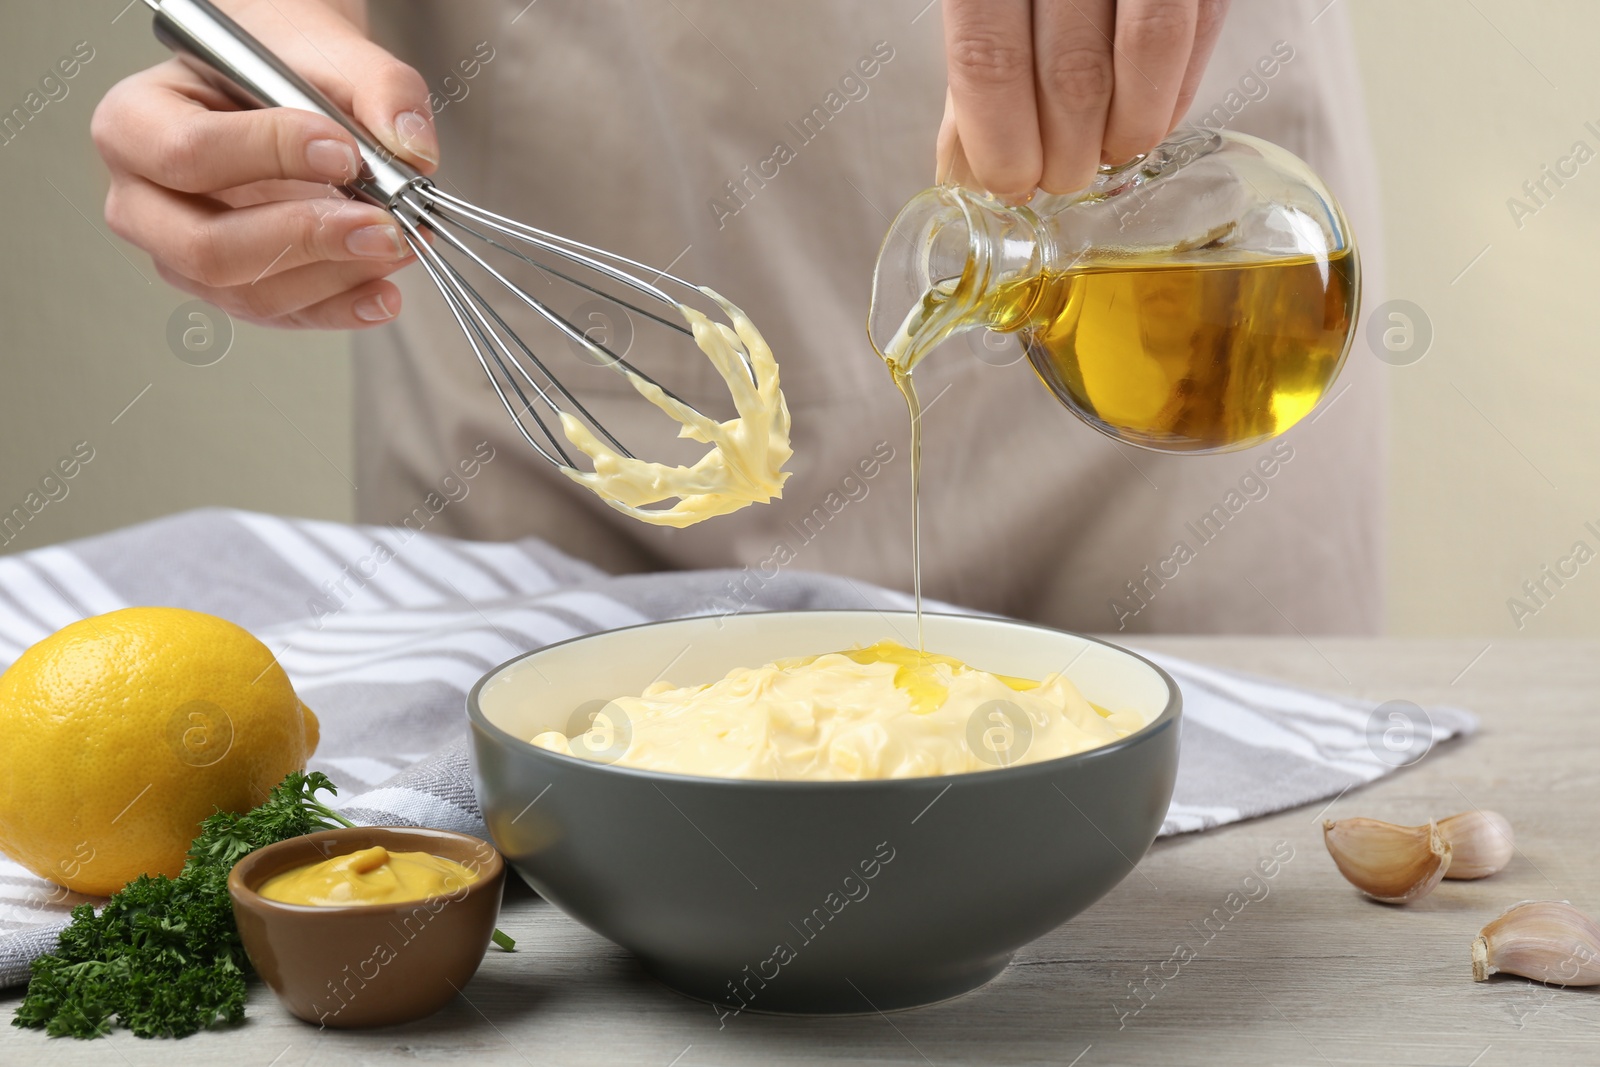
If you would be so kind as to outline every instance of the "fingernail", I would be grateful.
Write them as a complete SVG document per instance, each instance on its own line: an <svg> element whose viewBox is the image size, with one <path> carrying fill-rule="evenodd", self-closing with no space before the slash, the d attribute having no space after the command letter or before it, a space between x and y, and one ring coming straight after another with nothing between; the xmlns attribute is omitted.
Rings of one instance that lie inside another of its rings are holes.
<svg viewBox="0 0 1600 1067"><path fill-rule="evenodd" d="M404 252L398 228L391 225L370 225L352 231L345 239L347 250L354 255L380 259L395 260L401 258Z"/></svg>
<svg viewBox="0 0 1600 1067"><path fill-rule="evenodd" d="M394 125L397 138L403 148L413 155L430 163L437 163L439 159L439 145L433 123L419 111L406 111L395 116Z"/></svg>
<svg viewBox="0 0 1600 1067"><path fill-rule="evenodd" d="M354 150L343 142L332 139L320 139L309 142L306 149L306 160L312 170L332 181L342 184L352 180L359 174L360 162Z"/></svg>
<svg viewBox="0 0 1600 1067"><path fill-rule="evenodd" d="M388 306L382 294L373 294L357 301L353 308L355 315L364 322L383 322L394 318L395 314Z"/></svg>

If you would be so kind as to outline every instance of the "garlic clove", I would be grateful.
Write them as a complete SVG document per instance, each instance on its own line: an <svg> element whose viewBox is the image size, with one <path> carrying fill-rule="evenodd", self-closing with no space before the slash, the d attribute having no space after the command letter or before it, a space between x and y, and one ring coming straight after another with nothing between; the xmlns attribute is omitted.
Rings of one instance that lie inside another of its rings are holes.
<svg viewBox="0 0 1600 1067"><path fill-rule="evenodd" d="M1364 893L1385 903L1407 903L1424 897L1436 887L1451 864L1451 848L1434 822L1415 827L1405 827L1368 818L1359 817L1324 821L1325 845L1344 877Z"/></svg>
<svg viewBox="0 0 1600 1067"><path fill-rule="evenodd" d="M1439 830L1452 849L1452 859L1444 877L1452 879L1477 879L1497 873L1508 864L1515 850L1513 834L1509 822L1497 812L1475 810L1454 815L1439 821Z"/></svg>
<svg viewBox="0 0 1600 1067"><path fill-rule="evenodd" d="M1600 925L1566 901L1530 901L1516 905L1482 928L1472 946L1473 980L1484 981L1493 973L1504 972L1559 986L1600 986Z"/></svg>

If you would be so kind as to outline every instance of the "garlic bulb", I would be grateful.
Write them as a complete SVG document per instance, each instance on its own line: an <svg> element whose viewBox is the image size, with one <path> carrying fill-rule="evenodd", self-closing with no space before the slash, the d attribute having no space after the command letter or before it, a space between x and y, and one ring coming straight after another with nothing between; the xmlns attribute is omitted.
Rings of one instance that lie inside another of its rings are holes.
<svg viewBox="0 0 1600 1067"><path fill-rule="evenodd" d="M1440 833L1438 824L1431 821L1424 826L1406 827L1367 818L1357 818L1323 821L1325 844L1341 873L1354 885L1369 896L1386 903L1407 903L1424 897L1436 887L1451 863L1451 846Z"/></svg>
<svg viewBox="0 0 1600 1067"><path fill-rule="evenodd" d="M1509 863L1514 851L1514 839L1509 822L1497 812L1476 810L1453 815L1438 822L1440 833L1451 847L1452 859L1444 877L1452 879L1477 879L1497 873Z"/></svg>
<svg viewBox="0 0 1600 1067"><path fill-rule="evenodd" d="M1518 904L1482 928L1472 946L1473 980L1483 981L1496 972L1515 974L1556 986L1600 986L1600 925L1565 901L1532 901Z"/></svg>

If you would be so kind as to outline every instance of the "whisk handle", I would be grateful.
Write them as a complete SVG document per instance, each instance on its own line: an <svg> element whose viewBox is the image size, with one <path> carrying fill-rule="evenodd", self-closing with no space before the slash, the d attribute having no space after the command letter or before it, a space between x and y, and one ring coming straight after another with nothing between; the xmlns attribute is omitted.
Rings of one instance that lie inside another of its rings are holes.
<svg viewBox="0 0 1600 1067"><path fill-rule="evenodd" d="M346 186L354 195L383 207L393 208L400 195L423 176L376 142L370 135L252 35L207 0L145 0L154 11L153 28L157 38L221 90L246 108L291 107L322 115L344 126L357 141L364 166L360 177Z"/></svg>

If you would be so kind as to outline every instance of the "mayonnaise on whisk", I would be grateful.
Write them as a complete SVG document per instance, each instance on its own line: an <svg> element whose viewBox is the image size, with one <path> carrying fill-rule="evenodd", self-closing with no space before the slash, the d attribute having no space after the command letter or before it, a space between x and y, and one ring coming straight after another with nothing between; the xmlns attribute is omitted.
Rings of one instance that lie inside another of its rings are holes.
<svg viewBox="0 0 1600 1067"><path fill-rule="evenodd" d="M979 671L951 657L922 653L887 640L866 648L738 669L709 685L676 688L666 681L651 685L642 696L614 699L588 733L569 738L553 730L531 738L535 745L578 757L601 758L618 765L665 772L725 778L804 780L858 780L914 777L986 770L1070 755L1114 741L1146 725L1133 711L1106 712L1089 703L1066 677L1056 673L1038 683ZM626 736L626 749L615 752L617 738Z"/></svg>
<svg viewBox="0 0 1600 1067"><path fill-rule="evenodd" d="M564 411L560 417L565 437L593 461L593 472L562 468L569 477L594 491L615 509L650 524L683 527L779 497L788 473L780 469L793 453L789 443L790 419L772 352L748 316L711 289L701 289L727 313L734 328L712 321L696 310L680 304L680 310L692 330L695 342L717 369L732 393L738 417L719 424L666 395L660 387L627 370L633 389L682 426L678 436L713 446L692 466L673 466L625 457L599 440L582 422ZM677 503L665 509L650 509L647 505L675 498ZM748 370L740 352L749 358Z"/></svg>

